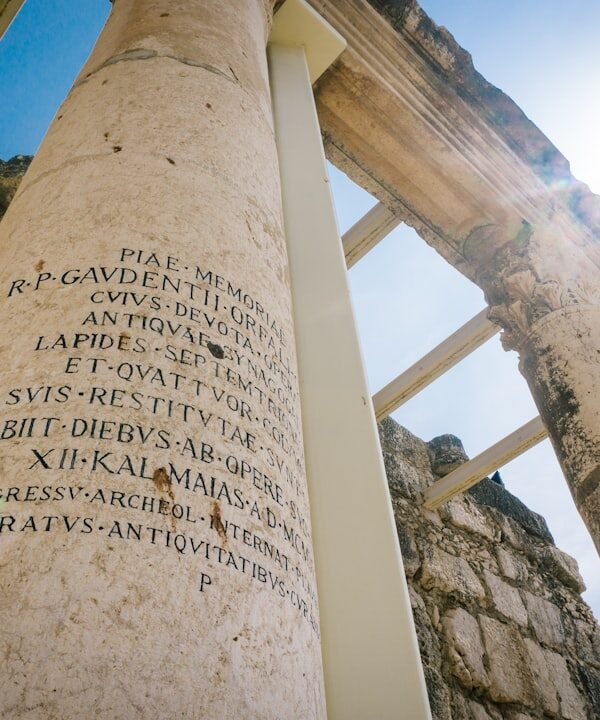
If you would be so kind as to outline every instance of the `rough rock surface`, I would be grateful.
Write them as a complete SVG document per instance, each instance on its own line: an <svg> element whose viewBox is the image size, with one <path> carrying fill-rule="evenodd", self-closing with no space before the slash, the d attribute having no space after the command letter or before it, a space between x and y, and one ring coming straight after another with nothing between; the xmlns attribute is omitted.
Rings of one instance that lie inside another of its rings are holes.
<svg viewBox="0 0 600 720"><path fill-rule="evenodd" d="M575 560L557 548L543 518L528 508L501 485L488 480L434 512L422 509L423 491L437 478L468 459L458 438L445 435L426 444L389 418L380 423L380 436L404 562L434 720L586 720L600 716L600 628L579 593L585 588Z"/></svg>
<svg viewBox="0 0 600 720"><path fill-rule="evenodd" d="M19 185L22 178L28 168L32 158L31 156L17 155L7 161L0 160L0 219L2 218Z"/></svg>

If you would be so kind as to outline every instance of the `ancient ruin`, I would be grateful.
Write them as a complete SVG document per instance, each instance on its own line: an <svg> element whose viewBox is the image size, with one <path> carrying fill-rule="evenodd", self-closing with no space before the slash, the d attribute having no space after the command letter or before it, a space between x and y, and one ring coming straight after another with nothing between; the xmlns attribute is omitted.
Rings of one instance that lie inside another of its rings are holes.
<svg viewBox="0 0 600 720"><path fill-rule="evenodd" d="M380 424L380 436L425 675L434 720L531 720L551 717L572 720L586 720L600 716L600 627L580 595L585 588L575 560L555 546L544 519L527 508L503 486L486 478L463 496L451 500L439 512L422 509L424 490L436 480L467 460L459 440L449 435L425 443L389 418Z"/></svg>

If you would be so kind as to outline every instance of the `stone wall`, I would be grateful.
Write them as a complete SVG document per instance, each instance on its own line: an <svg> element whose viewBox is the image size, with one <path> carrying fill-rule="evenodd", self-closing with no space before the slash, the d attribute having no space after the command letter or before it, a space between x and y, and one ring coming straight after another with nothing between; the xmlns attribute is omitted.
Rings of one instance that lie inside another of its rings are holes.
<svg viewBox="0 0 600 720"><path fill-rule="evenodd" d="M575 560L556 547L543 518L530 510L502 486L501 481L486 480L433 513L422 508L423 490L433 481L466 460L460 440L448 435L425 443L389 418L380 424L380 435L434 720L526 720L548 718L587 720L600 717L600 630L589 608L579 595L585 588Z"/></svg>
<svg viewBox="0 0 600 720"><path fill-rule="evenodd" d="M0 160L0 219L2 218L19 185L21 180L32 160L32 156L17 155L6 161Z"/></svg>

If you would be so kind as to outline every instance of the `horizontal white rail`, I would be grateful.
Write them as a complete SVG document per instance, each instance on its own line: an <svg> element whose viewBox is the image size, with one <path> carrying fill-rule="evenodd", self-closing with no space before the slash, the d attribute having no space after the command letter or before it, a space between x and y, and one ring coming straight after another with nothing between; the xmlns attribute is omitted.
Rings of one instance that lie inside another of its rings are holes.
<svg viewBox="0 0 600 720"><path fill-rule="evenodd" d="M343 235L342 240L348 270L380 241L403 221L380 202L378 203L359 220Z"/></svg>
<svg viewBox="0 0 600 720"><path fill-rule="evenodd" d="M480 454L459 467L426 489L424 506L432 510L447 501L457 494L466 490L476 484L491 473L517 457L547 437L547 431L539 415Z"/></svg>
<svg viewBox="0 0 600 720"><path fill-rule="evenodd" d="M395 379L379 391L372 398L377 421L384 419L392 412L497 333L501 329L487 318L487 310L483 310Z"/></svg>

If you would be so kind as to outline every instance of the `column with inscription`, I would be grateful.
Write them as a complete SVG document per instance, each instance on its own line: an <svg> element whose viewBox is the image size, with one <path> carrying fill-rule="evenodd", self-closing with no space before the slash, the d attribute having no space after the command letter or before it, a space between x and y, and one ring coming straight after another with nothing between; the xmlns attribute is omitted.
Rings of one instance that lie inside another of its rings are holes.
<svg viewBox="0 0 600 720"><path fill-rule="evenodd" d="M0 578L0 650L3 660L0 715L15 719L148 718L297 720L325 718L316 594L303 457L293 331L277 163L265 52L272 3L261 0L118 0L95 49L55 119L0 228Z"/></svg>

